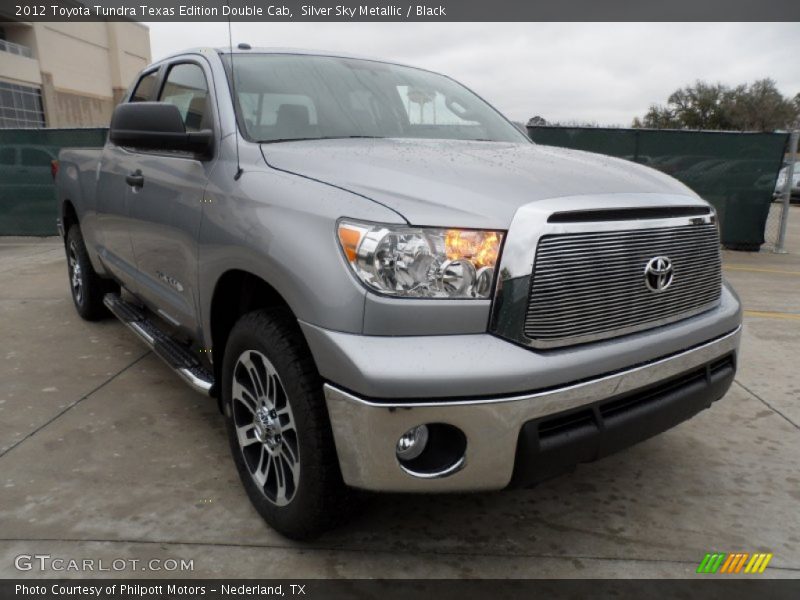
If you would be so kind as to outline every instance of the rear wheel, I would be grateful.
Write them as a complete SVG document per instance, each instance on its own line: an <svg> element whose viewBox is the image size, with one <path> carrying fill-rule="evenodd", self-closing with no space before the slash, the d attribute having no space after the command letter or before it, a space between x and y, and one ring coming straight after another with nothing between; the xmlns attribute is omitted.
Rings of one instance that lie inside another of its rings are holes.
<svg viewBox="0 0 800 600"><path fill-rule="evenodd" d="M66 238L66 252L71 294L77 312L84 320L93 321L101 319L109 314L103 303L103 296L111 287L111 283L103 280L94 270L89 259L79 226L75 224L69 228Z"/></svg>
<svg viewBox="0 0 800 600"><path fill-rule="evenodd" d="M295 539L310 539L334 525L346 515L349 493L342 480L322 391L322 382L312 358L292 316L284 310L261 310L243 316L235 325L229 337L223 362L222 389L229 443L239 475L252 504L269 525L286 536Z"/></svg>

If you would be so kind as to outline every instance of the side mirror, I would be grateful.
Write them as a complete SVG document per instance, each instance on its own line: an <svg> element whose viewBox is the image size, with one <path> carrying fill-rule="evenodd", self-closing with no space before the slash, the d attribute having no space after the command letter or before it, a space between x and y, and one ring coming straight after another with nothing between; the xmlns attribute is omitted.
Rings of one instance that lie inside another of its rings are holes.
<svg viewBox="0 0 800 600"><path fill-rule="evenodd" d="M113 113L110 127L109 138L114 145L146 149L156 149L184 151L206 156L210 154L213 141L213 134L211 130L203 130L196 132L187 132L179 110L176 105L160 102L136 102L117 105Z"/></svg>

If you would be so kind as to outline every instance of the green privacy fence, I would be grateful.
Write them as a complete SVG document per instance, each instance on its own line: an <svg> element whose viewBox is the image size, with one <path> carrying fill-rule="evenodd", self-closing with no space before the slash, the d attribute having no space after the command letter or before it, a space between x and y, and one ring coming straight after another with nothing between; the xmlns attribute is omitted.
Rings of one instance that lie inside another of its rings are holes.
<svg viewBox="0 0 800 600"><path fill-rule="evenodd" d="M533 127L528 129L531 137L537 143L591 151L624 158L656 168L681 180L717 207L723 232L723 243L732 247L754 248L764 243L764 229L772 196L789 134L707 132L592 128ZM62 147L100 147L105 143L107 129L0 129L0 235L54 235L57 212L50 164Z"/></svg>
<svg viewBox="0 0 800 600"><path fill-rule="evenodd" d="M51 161L57 158L59 150L64 147L101 147L105 142L107 129L0 129L0 235L44 236L56 234L57 207L51 171Z"/></svg>
<svg viewBox="0 0 800 600"><path fill-rule="evenodd" d="M722 241L728 248L755 249L764 243L764 231L777 179L789 137L788 133L753 133L562 127L528 127L530 138L536 143L595 152L631 160L662 171L678 179L715 206L719 215L722 231Z"/></svg>

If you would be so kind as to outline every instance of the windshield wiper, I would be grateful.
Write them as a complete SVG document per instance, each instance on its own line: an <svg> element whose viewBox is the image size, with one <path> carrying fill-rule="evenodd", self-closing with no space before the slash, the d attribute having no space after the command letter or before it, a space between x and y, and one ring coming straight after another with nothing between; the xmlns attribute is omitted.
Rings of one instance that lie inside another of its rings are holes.
<svg viewBox="0 0 800 600"><path fill-rule="evenodd" d="M385 136L352 135L347 136L324 136L314 137L292 138L286 138L270 140L262 140L258 142L263 144L274 143L298 141L328 140L343 139L385 139Z"/></svg>

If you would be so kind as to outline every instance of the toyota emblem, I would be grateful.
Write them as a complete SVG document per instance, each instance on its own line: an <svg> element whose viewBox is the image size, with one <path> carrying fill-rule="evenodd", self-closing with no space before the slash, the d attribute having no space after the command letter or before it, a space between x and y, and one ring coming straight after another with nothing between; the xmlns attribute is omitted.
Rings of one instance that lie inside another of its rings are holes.
<svg viewBox="0 0 800 600"><path fill-rule="evenodd" d="M651 259L647 264L645 268L645 282L648 288L654 292L664 292L672 283L674 274L672 262L668 257L662 256L658 256Z"/></svg>

